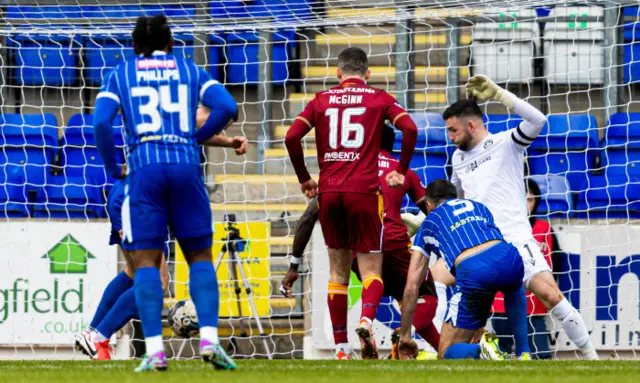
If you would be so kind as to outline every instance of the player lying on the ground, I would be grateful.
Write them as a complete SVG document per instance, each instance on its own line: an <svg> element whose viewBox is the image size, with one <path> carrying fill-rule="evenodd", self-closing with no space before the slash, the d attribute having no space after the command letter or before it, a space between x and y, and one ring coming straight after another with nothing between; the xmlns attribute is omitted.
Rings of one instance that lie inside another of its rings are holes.
<svg viewBox="0 0 640 383"><path fill-rule="evenodd" d="M504 235L506 241L512 243L518 250L525 265L524 286L541 300L554 317L560 321L566 334L580 349L587 360L599 359L583 320L579 313L561 293L534 237L528 220L524 178L524 152L538 135L546 122L546 117L534 107L496 84L485 76L479 75L470 79L465 89L480 101L496 100L524 119L516 128L496 134L490 134L483 124L483 113L475 101L461 100L448 107L443 114L451 141L458 147L452 158L453 172L452 181L457 187L459 196L475 200L486 205L493 213L498 227Z"/></svg>
<svg viewBox="0 0 640 383"><path fill-rule="evenodd" d="M384 290L382 279L382 229L383 211L382 198L379 192L378 157L384 122L388 120L403 132L401 159L395 171L389 172L385 181L392 187L402 186L416 144L417 128L407 112L385 90L369 87L366 82L370 75L367 54L361 49L353 47L343 50L339 55L337 65L337 77L341 81L339 86L318 93L294 121L286 135L285 142L303 193L311 199L318 194L318 215L328 249L330 268L330 279L328 289L328 303L338 355L348 356L350 352L347 335L348 289L353 253L357 254L360 274L364 282L362 295L363 315L357 330L364 350L375 350L371 323L374 318ZM320 173L319 186L310 176L305 165L301 139L315 126Z"/></svg>
<svg viewBox="0 0 640 383"><path fill-rule="evenodd" d="M122 247L122 227L121 210L124 197L124 182L118 179L110 191L107 202L107 209L112 227L109 245L119 244L127 264L125 270L117 275L106 287L95 314L88 328L75 336L75 343L77 348L94 360L111 360L111 349L109 345L109 340L114 333L120 329L132 319L137 318L137 310L133 286L133 278L135 271L135 262L130 252ZM242 136L228 137L219 134L212 137L205 142L205 146L234 148L236 155L247 154L248 144L247 138ZM198 129L204 125L210 113L210 109L203 106L197 109L196 124ZM163 255L161 266L162 287L164 292L168 283L169 276L165 256ZM168 255L168 249L165 245L164 253ZM232 125L231 121L225 129Z"/></svg>
<svg viewBox="0 0 640 383"><path fill-rule="evenodd" d="M393 149L395 134L393 128L385 126L383 130L380 153L378 159L379 173L384 205L384 220L382 280L384 284L383 295L391 296L401 303L411 255L409 251L410 239L400 216L402 201L406 193L420 208L426 210L424 198L424 188L418 176L409 169L406 174L404 186L397 188L391 188L385 182L387 174L397 168L398 162L390 153ZM304 250L309 240L318 217L318 209L316 200L312 200L298 222L294 239L292 258L289 270L283 280L280 290L286 296L291 297L291 290L298 277L298 266L301 262ZM439 342L439 333L432 322L438 303L432 278L429 276L420 286L420 296L413 323L416 331L421 337L437 350ZM363 359L377 357L377 349L361 349ZM361 281L357 259L353 259L352 269ZM338 350L336 355L338 359L351 356L343 350ZM392 346L392 359L397 357L397 343ZM363 315L372 308L363 306ZM375 342L369 343L375 347ZM367 286L363 281L363 287ZM344 357L340 352L345 353Z"/></svg>
<svg viewBox="0 0 640 383"><path fill-rule="evenodd" d="M504 294L507 315L512 325L516 342L516 356L527 360L530 356L526 328L526 300L521 281L524 273L524 264L515 247L505 242L488 209L480 203L465 199L456 199L457 193L455 186L447 180L436 180L427 185L425 197L429 214L416 234L401 312L400 355L404 358L416 358L418 345L411 338L411 327L420 285L428 272L429 257L433 254L444 259L447 267L456 278L455 291L449 303L437 356L441 359L462 359L466 358L502 360L508 356L499 349L495 335L484 333L479 345L470 343L476 331L485 326L496 292L500 291Z"/></svg>
<svg viewBox="0 0 640 383"><path fill-rule="evenodd" d="M198 316L201 340L199 353L203 361L212 363L218 368L235 369L236 365L220 345L218 334L219 295L217 279L211 260L212 234L212 214L200 164L201 144L222 130L237 113L237 106L232 96L205 71L192 61L173 55L171 31L165 16L160 15L152 17L139 17L133 32L134 49L141 55L117 66L106 78L97 97L94 115L96 143L108 173L117 178L125 176L116 161L112 124L117 112L121 107L127 135L128 159L127 190L123 207L123 242L132 250L136 265L134 284L136 302L145 337L146 356L136 371L166 370L167 362L162 339L161 313L163 305L163 295L159 267L168 226L176 238L190 267L189 288ZM199 102L212 110L202 129L196 129L196 111Z"/></svg>

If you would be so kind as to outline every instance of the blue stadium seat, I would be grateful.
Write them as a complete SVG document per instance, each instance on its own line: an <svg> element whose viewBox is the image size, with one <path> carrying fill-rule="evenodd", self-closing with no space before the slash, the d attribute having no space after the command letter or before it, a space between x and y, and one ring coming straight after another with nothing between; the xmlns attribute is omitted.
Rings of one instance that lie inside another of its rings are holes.
<svg viewBox="0 0 640 383"><path fill-rule="evenodd" d="M528 177L536 182L540 189L541 195L541 200L536 215L541 217L558 218L562 217L569 218L573 214L573 203L572 194L567 181L563 176L555 176L538 175Z"/></svg>
<svg viewBox="0 0 640 383"><path fill-rule="evenodd" d="M34 218L83 219L99 218L107 216L104 210L104 203L101 186L96 186L96 182L84 178L74 177L57 176L49 178L50 182L38 191L34 205Z"/></svg>
<svg viewBox="0 0 640 383"><path fill-rule="evenodd" d="M2 146L2 154L0 158L0 167L4 168L7 172L13 169L18 169L23 175L29 188L44 185L46 178L50 171L50 166L53 162L58 148L58 131L56 117L52 114L47 113L43 114L0 114L0 146Z"/></svg>
<svg viewBox="0 0 640 383"><path fill-rule="evenodd" d="M634 177L629 178L623 177L590 176L582 186L576 211L576 218L640 218L640 178Z"/></svg>
<svg viewBox="0 0 640 383"><path fill-rule="evenodd" d="M495 134L517 127L523 119L516 115L492 114L485 114L483 120L485 125L489 132Z"/></svg>
<svg viewBox="0 0 640 383"><path fill-rule="evenodd" d="M7 37L8 50L15 63L10 75L18 85L53 86L68 86L74 84L79 74L79 58L81 50L81 38L73 38L68 35L49 35L15 34Z"/></svg>
<svg viewBox="0 0 640 383"><path fill-rule="evenodd" d="M614 177L627 175L631 176L640 177L640 113L617 113L611 116L603 143L604 150L602 158L602 165L605 169L606 174Z"/></svg>
<svg viewBox="0 0 640 383"><path fill-rule="evenodd" d="M210 43L209 54L209 63L208 70L214 80L221 82L223 81L222 73L222 69L224 65L225 61L224 49L226 45L224 37L218 34L214 34L210 36L209 45Z"/></svg>
<svg viewBox="0 0 640 383"><path fill-rule="evenodd" d="M438 179L447 178L446 166L452 153L455 148L448 140L444 121L439 113L412 113L411 116L418 128L418 137L414 154L409 167L418 174L421 180L425 186L428 182ZM400 156L402 133L396 130L396 139L394 145L394 156Z"/></svg>
<svg viewBox="0 0 640 383"><path fill-rule="evenodd" d="M76 114L71 117L65 130L63 140L63 144L61 154L61 162L64 167L64 174L68 177L76 177L84 179L87 184L103 186L113 184L113 179L105 174L104 165L95 145L94 130L92 124L92 115L84 114ZM124 163L125 161L122 149L124 145L122 131L122 122L121 115L117 115L114 125L114 136L116 147L121 149L116 152L118 163Z"/></svg>
<svg viewBox="0 0 640 383"><path fill-rule="evenodd" d="M640 7L626 7L624 10L624 17L631 20L624 22L624 35L623 58L623 63L624 83L640 82Z"/></svg>
<svg viewBox="0 0 640 383"><path fill-rule="evenodd" d="M6 177L4 171L0 172L0 218L21 218L30 216L29 207L29 193L26 187L26 181L23 173L18 169L14 168L7 171Z"/></svg>
<svg viewBox="0 0 640 383"><path fill-rule="evenodd" d="M194 55L194 47L193 45L194 39L193 35L183 34L173 34L173 48L172 52L179 57L183 57L186 59L193 59Z"/></svg>
<svg viewBox="0 0 640 383"><path fill-rule="evenodd" d="M281 21L304 20L311 17L311 8L309 0L256 0L251 2L236 0L231 0L227 1L219 1L213 2L210 6L210 12L213 19L263 17L271 17Z"/></svg>
<svg viewBox="0 0 640 383"><path fill-rule="evenodd" d="M572 190L579 190L587 178L587 173L593 169L599 148L598 143L598 128L595 116L591 115L554 115L548 117L548 122L543 128L538 138L533 142L528 151L528 160L531 174L546 175L561 175L567 178Z"/></svg>
<svg viewBox="0 0 640 383"><path fill-rule="evenodd" d="M85 75L88 82L92 84L100 84L105 76L117 65L135 56L132 46L132 40L130 36L104 35L88 35L84 40L86 63Z"/></svg>
<svg viewBox="0 0 640 383"><path fill-rule="evenodd" d="M69 18L71 14L74 18L92 19L114 19L126 17L133 18L140 16L151 16L162 13L171 19L176 18L188 18L192 19L195 14L195 5L191 4L185 4L163 5L159 4L149 5L139 5L132 4L128 5L88 5L84 6L72 5L61 6L55 5L26 6L22 5L18 6L7 6L5 16L8 19L40 19L44 20Z"/></svg>
<svg viewBox="0 0 640 383"><path fill-rule="evenodd" d="M127 60L134 58L135 54L132 47L133 42L131 35L92 35L85 37L84 42L85 52L87 65L85 73L87 81L92 84L101 84L105 75L106 75L119 64ZM194 52L192 35L175 34L174 37L173 53L179 56L192 60Z"/></svg>
<svg viewBox="0 0 640 383"><path fill-rule="evenodd" d="M234 84L257 83L258 79L258 59L259 47L263 46L261 45L258 32L248 32L244 33L239 32L226 34L227 47L226 45L226 53L228 60L228 64L225 69L227 81ZM296 35L294 31L290 30L279 30L273 34L272 54L269 56L272 63L272 81L277 84L283 84L290 74L288 69L287 61L291 59L294 55Z"/></svg>

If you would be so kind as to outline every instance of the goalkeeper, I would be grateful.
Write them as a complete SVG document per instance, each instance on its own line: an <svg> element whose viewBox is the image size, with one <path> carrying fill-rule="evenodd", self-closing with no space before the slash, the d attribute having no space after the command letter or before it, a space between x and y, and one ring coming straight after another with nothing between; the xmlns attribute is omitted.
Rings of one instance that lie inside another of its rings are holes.
<svg viewBox="0 0 640 383"><path fill-rule="evenodd" d="M385 126L382 133L381 148L378 160L380 184L382 185L384 207L383 262L383 273L384 291L380 291L381 295L391 296L401 303L407 276L411 255L409 251L410 239L407 233L407 228L403 223L401 216L401 208L405 193L424 211L426 211L424 196L425 190L416 173L410 170L406 173L406 181L401 188L390 188L385 181L385 177L398 166L398 161L390 154L395 140L394 130L389 126ZM437 351L441 336L432 321L435 315L438 301L432 276L428 275L419 287L419 297L413 324L418 334ZM298 222L293 247L293 255L290 266L280 288L281 292L287 297L291 297L291 289L298 276L298 266L301 262L304 250L309 240L318 217L318 210L315 197L311 202ZM357 260L353 260L352 269L359 278ZM393 343L392 352L392 358L397 359L397 344Z"/></svg>
<svg viewBox="0 0 640 383"><path fill-rule="evenodd" d="M524 177L524 152L539 134L546 122L546 117L534 107L496 84L486 76L478 75L470 79L466 86L466 91L481 101L496 100L524 119L516 128L496 134L489 134L484 125L482 111L474 100L461 100L448 107L443 115L451 141L459 148L452 155L453 181L460 197L480 202L487 206L494 216L496 224L504 236L505 240L515 246L523 260L525 268L523 283L525 288L535 294L555 318L561 323L566 334L579 348L586 360L597 360L598 356L593 345L588 331L580 314L563 295L554 279L550 268L533 236L527 212Z"/></svg>
<svg viewBox="0 0 640 383"><path fill-rule="evenodd" d="M125 182L117 180L108 195L107 207L112 227L109 245L119 244L127 264L126 268L113 279L106 288L88 328L75 336L76 348L95 360L111 360L111 348L109 344L109 340L113 334L125 325L132 319L137 318L138 314L133 286L133 277L135 273L135 262L129 250L123 245L122 238L123 231L121 214L124 197ZM228 137L220 134L210 138L204 145L208 146L233 148L238 156L247 153L248 141L244 136ZM170 252L166 244L160 268L163 292L168 284L169 276L165 256ZM196 118L196 124L198 129L203 126L209 116L210 109L202 105L197 111Z"/></svg>

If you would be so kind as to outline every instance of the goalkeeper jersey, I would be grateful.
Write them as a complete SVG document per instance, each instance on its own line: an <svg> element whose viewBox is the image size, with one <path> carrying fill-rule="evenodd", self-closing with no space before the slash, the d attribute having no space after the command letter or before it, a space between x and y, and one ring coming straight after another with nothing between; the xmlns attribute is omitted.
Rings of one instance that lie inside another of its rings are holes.
<svg viewBox="0 0 640 383"><path fill-rule="evenodd" d="M516 243L524 241L533 241L527 210L524 177L524 150L534 140L523 142L516 128L496 134L490 134L474 148L468 151L456 150L453 155L452 161L453 169L452 181L458 189L463 191L464 198L480 202L488 207L495 219L496 224L507 242Z"/></svg>

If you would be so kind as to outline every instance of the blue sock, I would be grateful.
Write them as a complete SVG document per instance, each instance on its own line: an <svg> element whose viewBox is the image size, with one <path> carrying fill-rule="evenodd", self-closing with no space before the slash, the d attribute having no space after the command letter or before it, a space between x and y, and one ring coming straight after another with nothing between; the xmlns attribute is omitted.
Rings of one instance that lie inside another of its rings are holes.
<svg viewBox="0 0 640 383"><path fill-rule="evenodd" d="M528 329L527 306L527 301L523 287L520 287L520 289L507 292L504 292L504 298L505 308L509 323L514 337L515 345L515 352L516 356L520 356L523 352L530 352L528 340Z"/></svg>
<svg viewBox="0 0 640 383"><path fill-rule="evenodd" d="M447 348L443 355L443 359L480 359L480 344L458 343L459 344L454 344Z"/></svg>
<svg viewBox="0 0 640 383"><path fill-rule="evenodd" d="M189 284L191 298L196 308L200 327L210 326L218 328L219 302L219 295L217 277L212 262L208 261L201 261L190 264L190 286Z"/></svg>
<svg viewBox="0 0 640 383"><path fill-rule="evenodd" d="M139 268L136 272L134 286L136 302L145 338L157 336L161 336L162 330L161 316L163 304L163 293L159 269L154 267Z"/></svg>
<svg viewBox="0 0 640 383"><path fill-rule="evenodd" d="M119 298L113 307L100 323L96 329L101 334L108 339L117 331L125 325L138 314L136 303L135 288L130 288Z"/></svg>
<svg viewBox="0 0 640 383"><path fill-rule="evenodd" d="M118 274L109 284L105 289L96 311L90 325L93 329L97 328L103 319L115 304L122 294L124 293L133 286L133 280L123 271Z"/></svg>

